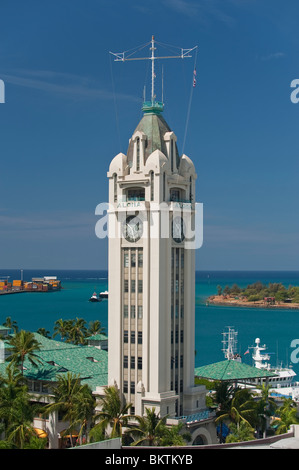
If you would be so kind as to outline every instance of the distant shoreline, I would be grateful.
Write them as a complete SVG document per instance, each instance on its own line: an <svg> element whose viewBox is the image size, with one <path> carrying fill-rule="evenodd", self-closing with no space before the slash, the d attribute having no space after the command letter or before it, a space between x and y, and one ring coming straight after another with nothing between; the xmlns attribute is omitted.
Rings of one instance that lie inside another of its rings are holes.
<svg viewBox="0 0 299 470"><path fill-rule="evenodd" d="M223 295L219 296L215 295L207 298L206 301L206 305L226 306L245 307L253 308L272 309L286 309L299 310L299 303L280 303L270 304L264 301L253 301L251 302L233 299L234 298L229 298L225 299Z"/></svg>

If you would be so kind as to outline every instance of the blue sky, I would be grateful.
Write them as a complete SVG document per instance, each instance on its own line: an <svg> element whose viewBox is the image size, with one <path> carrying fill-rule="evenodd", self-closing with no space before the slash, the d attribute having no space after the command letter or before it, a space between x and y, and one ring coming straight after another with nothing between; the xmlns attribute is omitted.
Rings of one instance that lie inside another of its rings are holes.
<svg viewBox="0 0 299 470"><path fill-rule="evenodd" d="M299 106L290 101L292 80L299 78L299 3L295 0L149 0L145 2L132 0L26 0L9 0L0 3L0 77L5 83L5 104L0 104L0 268L107 269L107 241L95 237L96 205L107 200L108 183L106 176L110 160L121 151L126 154L129 140L141 117L140 108L144 86L150 87L147 62L115 63L108 51L121 52L149 42L153 33L158 42L184 48L199 46L196 62L198 84L194 90L184 152L194 161L197 171L197 201L204 204L204 245L196 253L197 269L210 270L298 270L299 252L298 180L299 172L299 144L298 140ZM191 59L163 61L164 81L165 119L178 137L178 146L181 153L185 133L195 56ZM156 55L166 55L162 47ZM157 82L161 71L157 68Z"/></svg>

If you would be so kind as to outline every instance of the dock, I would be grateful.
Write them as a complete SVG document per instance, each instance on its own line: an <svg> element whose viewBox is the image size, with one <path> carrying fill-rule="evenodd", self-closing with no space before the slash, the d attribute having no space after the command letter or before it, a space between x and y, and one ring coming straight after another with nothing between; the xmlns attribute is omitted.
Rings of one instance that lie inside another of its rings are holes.
<svg viewBox="0 0 299 470"><path fill-rule="evenodd" d="M56 276L45 276L38 278L32 278L32 281L14 280L9 283L8 279L0 280L0 295L14 294L18 293L29 292L49 292L58 291L62 288L60 279L59 281Z"/></svg>

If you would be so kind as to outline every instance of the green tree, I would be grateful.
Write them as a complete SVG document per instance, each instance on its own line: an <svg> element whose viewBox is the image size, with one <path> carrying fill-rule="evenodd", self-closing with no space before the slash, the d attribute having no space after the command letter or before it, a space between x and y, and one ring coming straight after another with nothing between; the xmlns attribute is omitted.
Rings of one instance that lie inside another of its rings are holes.
<svg viewBox="0 0 299 470"><path fill-rule="evenodd" d="M60 335L62 341L67 340L68 340L70 331L72 324L72 320L63 320L62 318L54 322L54 332L53 337L55 337L58 335Z"/></svg>
<svg viewBox="0 0 299 470"><path fill-rule="evenodd" d="M226 443L239 442L249 441L255 439L254 434L254 428L251 427L248 423L249 422L241 421L238 425L234 423L231 423L229 427L230 428L231 434L228 435L226 439Z"/></svg>
<svg viewBox="0 0 299 470"><path fill-rule="evenodd" d="M45 337L46 338L51 339L50 332L44 328L39 328L37 331L37 333Z"/></svg>
<svg viewBox="0 0 299 470"><path fill-rule="evenodd" d="M23 449L30 440L32 436L35 436L35 432L32 425L36 410L39 409L39 405L31 403L29 394L22 375L12 362L6 369L6 374L1 376L0 397L0 419L5 427L3 429L8 447L13 448L18 448Z"/></svg>
<svg viewBox="0 0 299 470"><path fill-rule="evenodd" d="M7 317L5 322L3 323L3 327L4 326L11 329L16 333L18 330L18 326L16 321L12 321L11 317Z"/></svg>
<svg viewBox="0 0 299 470"><path fill-rule="evenodd" d="M17 365L20 365L22 374L23 374L24 364L25 359L29 360L29 361L33 366L37 366L41 361L37 356L36 352L40 350L40 344L35 338L33 333L21 330L12 337L8 341L11 347L10 350L11 353L7 360L12 362Z"/></svg>
<svg viewBox="0 0 299 470"><path fill-rule="evenodd" d="M229 412L231 405L232 397L235 390L233 386L226 382L218 381L220 382L215 382L215 393L213 397L214 402L217 406L216 416L220 416L224 415ZM222 428L223 420L220 420L220 441L222 444L223 440L222 434L223 430Z"/></svg>
<svg viewBox="0 0 299 470"><path fill-rule="evenodd" d="M188 432L182 432L183 430L183 423L178 423L180 424L169 426L165 426L160 442L161 447L162 446L182 446L186 445L186 442L190 442L192 438L190 433Z"/></svg>
<svg viewBox="0 0 299 470"><path fill-rule="evenodd" d="M299 424L299 420L297 414L297 407L295 402L290 398L285 399L283 405L277 411L278 417L273 421L271 425L276 428L276 434L287 433L289 429L291 424Z"/></svg>
<svg viewBox="0 0 299 470"><path fill-rule="evenodd" d="M72 435L75 428L79 424L82 431L86 425L87 420L91 412L91 406L94 406L94 401L92 397L92 392L86 384L84 385L81 384L79 376L68 372L66 375L59 375L57 382L52 388L53 394L53 400L54 402L47 405L44 410L44 414L49 414L58 410L62 415L62 420L70 423L68 430L70 433L71 446L73 447L73 440Z"/></svg>
<svg viewBox="0 0 299 470"><path fill-rule="evenodd" d="M92 438L94 434L100 432L107 432L109 426L111 430L110 436L111 438L122 437L123 427L127 426L128 422L131 417L128 412L132 405L131 403L127 404L123 404L121 400L119 391L116 386L109 386L105 388L105 396L100 398L101 410L95 417L95 422L100 421L90 430L90 435Z"/></svg>
<svg viewBox="0 0 299 470"><path fill-rule="evenodd" d="M257 430L262 433L264 437L266 437L266 433L268 426L270 416L272 416L277 408L277 406L273 398L270 397L270 392L271 386L263 384L262 386L258 386L259 391L260 389L260 394L256 394L259 398L255 401L256 423Z"/></svg>
<svg viewBox="0 0 299 470"><path fill-rule="evenodd" d="M100 320L90 321L88 328L87 335L90 336L97 334L105 334L105 329L106 328L102 327Z"/></svg>
<svg viewBox="0 0 299 470"><path fill-rule="evenodd" d="M74 320L70 330L70 338L73 344L79 345L82 344L86 344L87 331L86 326L86 321L82 318L78 318L77 316L76 320Z"/></svg>
<svg viewBox="0 0 299 470"><path fill-rule="evenodd" d="M167 434L166 421L167 417L160 418L155 412L155 408L151 409L147 408L145 409L146 415L144 416L134 416L134 420L139 424L130 426L130 429L126 433L134 438L134 442L130 445L135 446L143 445L150 446L160 446L163 438L165 439L169 438L169 434Z"/></svg>
<svg viewBox="0 0 299 470"><path fill-rule="evenodd" d="M74 404L74 417L72 422L72 426L79 429L79 441L81 445L84 434L87 438L87 432L93 416L96 405L96 400L92 393L91 389L87 385L83 385L79 390Z"/></svg>
<svg viewBox="0 0 299 470"><path fill-rule="evenodd" d="M221 412L219 414L215 421L216 423L220 422L224 420L228 420L231 422L236 424L238 429L241 421L246 422L250 427L252 422L254 422L255 416L254 402L250 392L248 389L240 389L235 392L230 404L229 410Z"/></svg>

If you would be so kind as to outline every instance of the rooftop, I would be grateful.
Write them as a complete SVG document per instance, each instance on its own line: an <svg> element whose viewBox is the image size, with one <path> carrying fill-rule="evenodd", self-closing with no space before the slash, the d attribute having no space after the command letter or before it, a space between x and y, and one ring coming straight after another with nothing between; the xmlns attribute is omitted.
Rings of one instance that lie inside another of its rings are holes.
<svg viewBox="0 0 299 470"><path fill-rule="evenodd" d="M108 352L91 346L77 346L72 344L46 338L38 333L34 333L34 336L41 345L41 349L36 354L42 363L35 368L27 359L24 364L24 376L31 380L39 380L51 382L56 382L58 374L64 374L68 372L79 375L83 383L87 383L93 391L98 386L105 386L108 382ZM0 363L0 373L4 374L8 363Z"/></svg>
<svg viewBox="0 0 299 470"><path fill-rule="evenodd" d="M231 381L251 379L258 378L275 377L277 375L266 370L262 370L252 366L233 360L226 360L221 362L220 362L196 368L195 371L195 376L213 380L226 381Z"/></svg>

